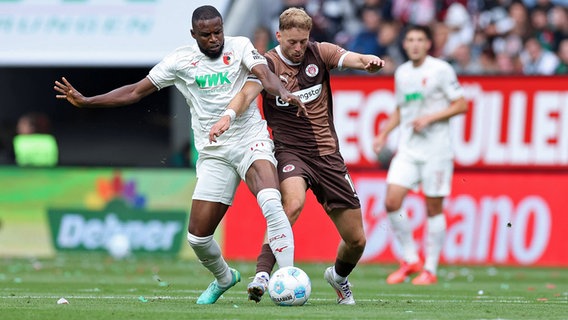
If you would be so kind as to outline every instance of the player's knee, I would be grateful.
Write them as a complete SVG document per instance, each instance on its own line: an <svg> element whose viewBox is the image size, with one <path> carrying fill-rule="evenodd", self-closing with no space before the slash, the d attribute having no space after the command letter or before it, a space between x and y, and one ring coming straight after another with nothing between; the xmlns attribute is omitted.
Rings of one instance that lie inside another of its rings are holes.
<svg viewBox="0 0 568 320"><path fill-rule="evenodd" d="M366 244L366 240L365 236L361 236L359 237L354 239L348 243L348 245L351 249L351 250L362 253L364 251Z"/></svg>
<svg viewBox="0 0 568 320"><path fill-rule="evenodd" d="M353 243L353 247L362 252L365 250L365 246L367 245L367 238L364 236L366 235L362 235L356 239L355 240Z"/></svg>
<svg viewBox="0 0 568 320"><path fill-rule="evenodd" d="M208 232L206 228L200 227L195 226L194 224L190 222L187 229L188 233L189 234L190 234L197 237L205 237L212 236L212 232Z"/></svg>
<svg viewBox="0 0 568 320"><path fill-rule="evenodd" d="M394 198L387 197L385 200L385 208L387 212L392 212L397 211L401 208L402 204L402 201L398 199Z"/></svg>
<svg viewBox="0 0 568 320"><path fill-rule="evenodd" d="M442 205L434 204L428 204L427 202L426 208L428 217L432 217L442 213L443 210Z"/></svg>
<svg viewBox="0 0 568 320"><path fill-rule="evenodd" d="M208 246L213 239L213 235L208 236L204 237L200 237L188 232L187 236L187 240L189 244L192 248L199 248Z"/></svg>
<svg viewBox="0 0 568 320"><path fill-rule="evenodd" d="M283 207L281 201L281 196L280 192L276 189L272 188L267 188L262 190L257 193L257 200L258 204L262 211L265 218L267 218L273 215L278 213L283 212Z"/></svg>
<svg viewBox="0 0 568 320"><path fill-rule="evenodd" d="M299 200L294 199L292 200L286 201L284 204L284 210L291 224L294 224L297 220L303 208L304 203L303 202Z"/></svg>

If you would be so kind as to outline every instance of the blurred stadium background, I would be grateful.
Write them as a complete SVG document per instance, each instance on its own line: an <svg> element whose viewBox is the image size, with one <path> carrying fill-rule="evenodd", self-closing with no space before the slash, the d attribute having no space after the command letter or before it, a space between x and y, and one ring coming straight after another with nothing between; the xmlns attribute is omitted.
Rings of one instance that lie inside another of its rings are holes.
<svg viewBox="0 0 568 320"><path fill-rule="evenodd" d="M105 251L105 240L115 232L129 235L135 253L151 252L184 257L193 256L185 242L185 225L195 178L188 109L182 97L172 88L163 90L133 106L112 110L80 110L54 98L53 82L64 76L86 95L93 95L142 78L164 55L179 46L194 42L189 33L191 12L202 3L216 6L225 18L225 34L249 36L259 50L271 49L279 12L286 6L304 6L316 23L313 35L315 40L336 42L348 49L377 54L386 59L389 66L378 75L337 72L333 76L334 114L342 149L363 204L368 241L363 261L394 263L398 257L382 204L385 192L385 174L391 154L373 155L371 146L372 138L394 107L392 72L404 59L400 46L400 35L408 23L429 24L435 32L435 48L432 54L450 61L458 72L470 106L470 112L452 123L457 166L452 196L447 199L446 211L449 227L441 262L449 264L568 266L568 254L563 243L568 230L565 194L568 187L568 1L534 0L457 1L357 0L235 1L95 0L5 0L0 2L0 179L0 256L52 256L59 251ZM265 224L246 188L239 188L236 200L218 234L228 259L255 261ZM299 261L325 262L333 259L338 238L322 210L310 196L300 223L295 228ZM39 115L46 125L42 133L52 135L57 142L58 162L54 167L18 165L13 140L19 134L18 121L30 114ZM405 201L418 237L423 235L421 227L426 212L418 193ZM396 142L396 133L389 142L392 149ZM146 242L140 235L150 235Z"/></svg>

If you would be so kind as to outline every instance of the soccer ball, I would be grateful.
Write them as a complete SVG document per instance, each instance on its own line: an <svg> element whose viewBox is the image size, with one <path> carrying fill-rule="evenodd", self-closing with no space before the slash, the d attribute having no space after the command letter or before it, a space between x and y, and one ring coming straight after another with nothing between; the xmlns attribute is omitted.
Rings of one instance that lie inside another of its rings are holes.
<svg viewBox="0 0 568 320"><path fill-rule="evenodd" d="M123 259L130 255L131 251L130 240L126 235L117 233L112 236L107 242L106 247L109 253L114 259L119 260Z"/></svg>
<svg viewBox="0 0 568 320"><path fill-rule="evenodd" d="M311 293L311 282L307 274L299 268L295 267L283 267L274 272L268 283L268 291L271 298L274 303L281 306L300 306L306 303Z"/></svg>

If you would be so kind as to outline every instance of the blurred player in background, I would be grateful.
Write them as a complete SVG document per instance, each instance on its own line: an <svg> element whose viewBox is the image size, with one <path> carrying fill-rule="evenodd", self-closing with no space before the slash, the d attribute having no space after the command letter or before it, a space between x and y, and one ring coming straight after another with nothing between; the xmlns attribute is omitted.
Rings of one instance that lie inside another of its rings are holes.
<svg viewBox="0 0 568 320"><path fill-rule="evenodd" d="M333 122L333 110L330 83L330 70L334 68L364 70L371 73L379 71L385 64L378 56L349 52L334 44L309 41L312 19L306 12L298 8L289 8L280 15L279 30L276 34L279 45L265 55L271 70L276 73L289 91L301 98L308 112L303 113L276 95L268 91L256 82L250 80L230 104L246 106L262 91L264 115L272 131L276 149L276 155L284 208L292 224L297 220L305 202L307 188L311 189L335 225L342 239L338 249L335 265L326 269L324 277L337 292L339 304L355 304L348 277L360 259L366 243L359 200L339 149L338 141ZM273 251L265 242L258 258L256 276L248 286L249 299L259 302L267 287L268 280L275 263ZM216 129L226 130L231 123L220 120L210 133L211 137Z"/></svg>
<svg viewBox="0 0 568 320"><path fill-rule="evenodd" d="M416 285L429 285L437 282L436 271L446 232L446 221L442 211L444 197L450 194L453 171L453 153L450 140L450 117L467 112L467 105L455 72L448 63L428 55L432 42L430 30L422 26L409 26L402 44L409 60L397 68L395 75L395 94L398 106L373 142L374 151L379 153L384 147L390 132L399 125L401 133L397 152L390 165L387 177L387 189L385 205L394 234L402 249L402 262L400 268L388 276L387 283L392 284L404 282L407 277L415 273L422 272L411 282ZM408 221L408 216L401 204L410 190L416 188L420 183L425 196L428 217L424 265L419 257Z"/></svg>
<svg viewBox="0 0 568 320"><path fill-rule="evenodd" d="M97 96L85 97L63 77L62 82L56 81L54 89L60 93L57 98L67 100L75 106L91 108L116 107L131 104L158 90L173 85L184 95L191 111L194 142L199 153L197 164L197 181L193 197L188 228L188 242L201 262L216 278L197 300L197 304L213 304L228 289L241 280L238 271L229 267L222 256L219 245L213 238L214 232L232 202L238 184L242 178L257 199L267 222L267 232L270 238L270 248L274 251L280 267L293 265L294 249L292 229L282 207L273 147L266 125L257 108L249 108L237 117L236 111L226 108L232 98L240 91L251 71L267 90L282 97L284 101L303 106L299 99L289 93L282 85L279 79L268 69L266 59L258 53L249 40L243 37L225 37L223 31L223 21L219 12L212 6L201 6L193 12L191 34L197 44L178 48L150 70L148 76L136 83L124 86ZM233 126L219 140L217 144L209 144L208 137L209 129L220 118L234 119Z"/></svg>

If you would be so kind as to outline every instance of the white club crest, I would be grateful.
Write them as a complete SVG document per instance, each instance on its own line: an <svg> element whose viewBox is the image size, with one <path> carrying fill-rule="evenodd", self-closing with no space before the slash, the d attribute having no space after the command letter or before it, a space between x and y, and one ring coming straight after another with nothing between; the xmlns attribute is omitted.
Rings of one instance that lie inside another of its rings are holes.
<svg viewBox="0 0 568 320"><path fill-rule="evenodd" d="M289 172L293 171L295 168L295 166L291 164L287 164L289 165L284 166L282 170L282 172L286 173Z"/></svg>
<svg viewBox="0 0 568 320"><path fill-rule="evenodd" d="M309 77L314 77L319 73L319 69L317 65L313 64L310 64L306 67L305 72Z"/></svg>

